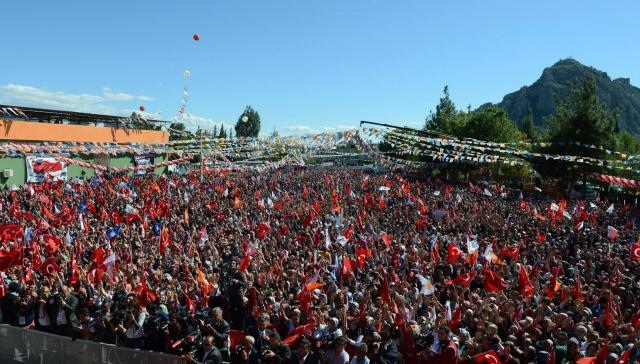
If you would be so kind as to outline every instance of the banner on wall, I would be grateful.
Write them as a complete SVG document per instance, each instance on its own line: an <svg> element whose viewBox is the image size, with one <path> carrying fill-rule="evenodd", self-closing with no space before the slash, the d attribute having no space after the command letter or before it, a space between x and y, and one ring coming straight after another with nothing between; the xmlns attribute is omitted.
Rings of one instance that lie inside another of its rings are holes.
<svg viewBox="0 0 640 364"><path fill-rule="evenodd" d="M26 156L25 161L26 161L27 181L29 183L40 183L47 179L55 181L62 180L66 180L67 176L67 164L64 162L52 157L44 157Z"/></svg>
<svg viewBox="0 0 640 364"><path fill-rule="evenodd" d="M135 156L134 157L134 163L136 167L141 167L151 165L154 163L154 157L149 155L137 155ZM136 175L143 175L149 172L149 173L153 173L153 170L141 169L137 169L135 172Z"/></svg>

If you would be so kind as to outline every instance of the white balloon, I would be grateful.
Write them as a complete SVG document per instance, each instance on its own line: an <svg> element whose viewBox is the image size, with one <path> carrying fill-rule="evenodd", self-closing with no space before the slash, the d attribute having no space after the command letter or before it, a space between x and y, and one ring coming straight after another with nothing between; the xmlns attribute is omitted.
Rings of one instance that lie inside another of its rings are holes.
<svg viewBox="0 0 640 364"><path fill-rule="evenodd" d="M189 70L185 70L183 73L183 75L185 78L189 78L190 76L191 75Z"/></svg>
<svg viewBox="0 0 640 364"><path fill-rule="evenodd" d="M244 122L247 122L248 121L248 117L245 115L240 119Z"/></svg>
<svg viewBox="0 0 640 364"><path fill-rule="evenodd" d="M183 91L183 95L186 99L187 98L189 97L189 93L185 91L184 93Z"/></svg>

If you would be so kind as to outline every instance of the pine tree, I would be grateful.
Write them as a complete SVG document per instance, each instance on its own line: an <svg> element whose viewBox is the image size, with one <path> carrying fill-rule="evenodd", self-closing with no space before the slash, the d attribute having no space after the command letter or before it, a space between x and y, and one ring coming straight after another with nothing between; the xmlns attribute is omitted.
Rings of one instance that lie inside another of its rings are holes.
<svg viewBox="0 0 640 364"><path fill-rule="evenodd" d="M256 111L250 106L246 106L245 110L240 116L235 126L236 137L257 137L259 133L260 129L260 117L257 111Z"/></svg>
<svg viewBox="0 0 640 364"><path fill-rule="evenodd" d="M529 107L529 113L523 119L521 124L520 129L527 137L530 141L536 141L537 139L537 132L535 127L533 123L533 115L531 107Z"/></svg>
<svg viewBox="0 0 640 364"><path fill-rule="evenodd" d="M227 137L226 131L224 127L224 124L221 124L220 130L218 136L218 138L222 138L226 139Z"/></svg>

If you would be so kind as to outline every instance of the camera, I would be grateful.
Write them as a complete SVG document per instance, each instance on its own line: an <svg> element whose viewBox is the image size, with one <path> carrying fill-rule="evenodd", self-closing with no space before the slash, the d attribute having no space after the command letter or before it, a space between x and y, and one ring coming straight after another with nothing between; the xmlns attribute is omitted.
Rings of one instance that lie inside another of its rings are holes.
<svg viewBox="0 0 640 364"><path fill-rule="evenodd" d="M416 348L420 351L424 350L432 346L435 341L435 337L433 331L431 331L425 335L418 336L415 340L415 344Z"/></svg>

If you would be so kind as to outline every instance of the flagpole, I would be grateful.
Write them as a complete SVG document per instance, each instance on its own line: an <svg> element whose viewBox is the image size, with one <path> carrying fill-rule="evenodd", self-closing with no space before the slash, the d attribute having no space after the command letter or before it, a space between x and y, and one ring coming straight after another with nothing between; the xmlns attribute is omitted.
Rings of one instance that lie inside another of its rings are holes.
<svg viewBox="0 0 640 364"><path fill-rule="evenodd" d="M199 126L198 130L200 134L200 161L201 165L200 172L200 182L203 182L204 163L203 152L203 134Z"/></svg>

